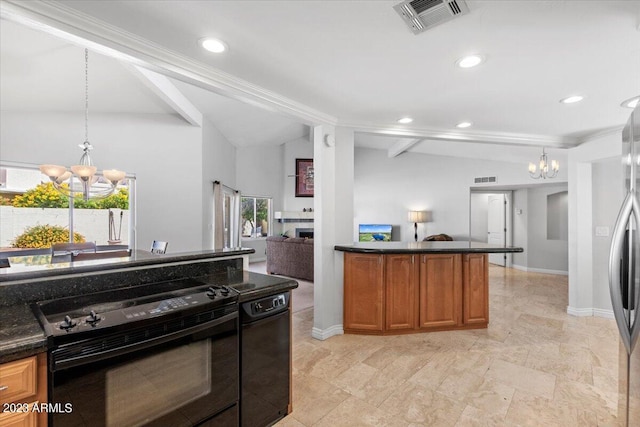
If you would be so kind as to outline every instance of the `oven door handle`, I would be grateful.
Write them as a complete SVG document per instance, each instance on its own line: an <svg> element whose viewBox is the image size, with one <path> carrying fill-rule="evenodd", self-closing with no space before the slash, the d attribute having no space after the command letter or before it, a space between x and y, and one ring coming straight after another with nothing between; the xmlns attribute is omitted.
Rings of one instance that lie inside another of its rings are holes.
<svg viewBox="0 0 640 427"><path fill-rule="evenodd" d="M82 347L86 345L86 342L76 344L72 344L52 351L51 369L53 372L74 367L123 355L136 351L165 343L198 333L219 325L231 320L238 318L238 312L234 312L208 322L164 335L111 349L78 356L64 357L57 358L56 355L67 351L69 348L77 346ZM103 340L100 338L95 338L96 343Z"/></svg>

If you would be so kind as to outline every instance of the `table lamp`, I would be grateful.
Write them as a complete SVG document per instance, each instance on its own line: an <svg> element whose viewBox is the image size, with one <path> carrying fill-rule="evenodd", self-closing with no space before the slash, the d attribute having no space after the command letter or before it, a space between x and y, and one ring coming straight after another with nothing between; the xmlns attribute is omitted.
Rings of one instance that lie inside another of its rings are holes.
<svg viewBox="0 0 640 427"><path fill-rule="evenodd" d="M409 211L408 218L409 222L413 222L414 224L415 235L414 236L416 243L418 240L418 235L417 233L418 223L425 223L429 221L429 211Z"/></svg>

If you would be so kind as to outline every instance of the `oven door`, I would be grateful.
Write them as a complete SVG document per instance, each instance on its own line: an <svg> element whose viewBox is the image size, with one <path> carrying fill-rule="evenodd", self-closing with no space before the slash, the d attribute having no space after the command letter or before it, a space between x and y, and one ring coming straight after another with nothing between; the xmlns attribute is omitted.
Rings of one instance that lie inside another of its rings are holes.
<svg viewBox="0 0 640 427"><path fill-rule="evenodd" d="M49 356L50 380L49 384L51 409L49 420L51 426L103 426L112 427L135 426L192 426L204 423L208 426L238 426L238 395L239 373L238 312L194 326L149 338L155 331L168 329L167 324L159 324L61 346L51 351Z"/></svg>

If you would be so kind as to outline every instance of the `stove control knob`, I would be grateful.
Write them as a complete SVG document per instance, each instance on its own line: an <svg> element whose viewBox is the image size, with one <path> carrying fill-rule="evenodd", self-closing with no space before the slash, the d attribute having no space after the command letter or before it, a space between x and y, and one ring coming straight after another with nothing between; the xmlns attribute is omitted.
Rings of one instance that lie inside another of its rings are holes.
<svg viewBox="0 0 640 427"><path fill-rule="evenodd" d="M59 327L64 330L68 330L76 326L77 324L68 314L60 324Z"/></svg>
<svg viewBox="0 0 640 427"><path fill-rule="evenodd" d="M220 291L222 296L228 296L230 292L230 289L227 287L229 286L223 285Z"/></svg>
<svg viewBox="0 0 640 427"><path fill-rule="evenodd" d="M213 287L209 287L207 291L206 290L206 295L211 299L213 299L217 296L216 291Z"/></svg>
<svg viewBox="0 0 640 427"><path fill-rule="evenodd" d="M86 317L85 321L92 326L95 326L98 322L102 320L102 317L98 316L94 310L91 310L90 314Z"/></svg>

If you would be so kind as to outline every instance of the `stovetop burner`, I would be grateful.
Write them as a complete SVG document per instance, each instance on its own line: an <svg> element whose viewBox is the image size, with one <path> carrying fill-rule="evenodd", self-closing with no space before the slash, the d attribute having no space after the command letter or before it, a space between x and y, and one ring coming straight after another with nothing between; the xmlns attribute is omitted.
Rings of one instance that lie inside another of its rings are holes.
<svg viewBox="0 0 640 427"><path fill-rule="evenodd" d="M180 280L106 291L85 295L45 301L34 304L34 309L48 336L64 336L77 333L91 333L136 322L143 322L163 316L179 317L184 313L192 313L197 310L206 311L222 306L237 303L238 293L231 288L193 279Z"/></svg>

